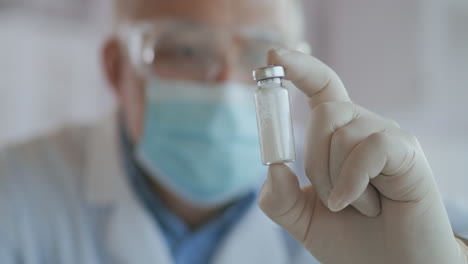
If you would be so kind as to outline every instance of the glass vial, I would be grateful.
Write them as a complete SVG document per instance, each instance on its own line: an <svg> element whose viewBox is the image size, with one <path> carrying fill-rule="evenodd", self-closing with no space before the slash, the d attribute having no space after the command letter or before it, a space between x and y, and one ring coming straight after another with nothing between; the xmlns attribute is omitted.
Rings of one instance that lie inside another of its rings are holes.
<svg viewBox="0 0 468 264"><path fill-rule="evenodd" d="M288 90L282 86L282 80L285 75L283 66L268 66L254 70L253 76L258 85L255 95L255 100L259 138L263 164L268 165L276 163L286 163L295 161L296 157L291 116L289 97Z"/></svg>

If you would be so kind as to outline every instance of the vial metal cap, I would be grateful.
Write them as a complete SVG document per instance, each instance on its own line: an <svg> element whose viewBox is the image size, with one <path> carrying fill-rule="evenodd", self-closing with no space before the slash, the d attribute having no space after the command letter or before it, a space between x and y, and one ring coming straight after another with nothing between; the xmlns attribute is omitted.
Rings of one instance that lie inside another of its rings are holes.
<svg viewBox="0 0 468 264"><path fill-rule="evenodd" d="M265 67L259 68L253 71L253 78L256 82L267 79L276 78L284 78L285 76L285 72L283 67L281 66L277 66L271 65Z"/></svg>

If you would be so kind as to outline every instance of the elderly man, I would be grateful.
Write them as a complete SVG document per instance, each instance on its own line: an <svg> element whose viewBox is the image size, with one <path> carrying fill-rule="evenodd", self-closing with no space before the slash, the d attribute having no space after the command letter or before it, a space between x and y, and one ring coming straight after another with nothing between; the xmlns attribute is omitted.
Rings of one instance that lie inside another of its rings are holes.
<svg viewBox="0 0 468 264"><path fill-rule="evenodd" d="M0 155L0 263L259 263L424 263L468 263L463 244L455 238L425 157L416 139L401 130L396 123L353 104L338 76L320 61L296 50L301 44L301 14L299 2L289 0L170 0L121 1L116 3L115 32L104 44L102 55L106 76L120 104L116 117L91 127L73 128L5 150ZM270 166L267 180L259 194L259 206L279 227L264 215L255 203L258 183L266 172L260 163L252 97L251 70L268 63L284 66L288 78L308 97L312 108L306 146L306 173L314 185L300 190L295 176L283 163Z"/></svg>

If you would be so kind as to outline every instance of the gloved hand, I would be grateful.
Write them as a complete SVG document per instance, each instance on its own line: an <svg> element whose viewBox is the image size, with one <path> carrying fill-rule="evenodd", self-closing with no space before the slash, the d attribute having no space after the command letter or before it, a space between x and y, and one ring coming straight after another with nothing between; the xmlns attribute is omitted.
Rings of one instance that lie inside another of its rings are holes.
<svg viewBox="0 0 468 264"><path fill-rule="evenodd" d="M259 205L270 218L288 231L298 240L320 261L327 264L421 263L452 264L468 263L466 255L456 241L429 165L416 138L401 130L396 122L382 117L352 103L337 74L317 59L301 53L281 49L269 51L269 64L285 66L286 78L290 80L309 98L311 109L305 148L305 173L314 185L301 189L295 175L287 166L280 164L270 166L269 175L260 193Z"/></svg>

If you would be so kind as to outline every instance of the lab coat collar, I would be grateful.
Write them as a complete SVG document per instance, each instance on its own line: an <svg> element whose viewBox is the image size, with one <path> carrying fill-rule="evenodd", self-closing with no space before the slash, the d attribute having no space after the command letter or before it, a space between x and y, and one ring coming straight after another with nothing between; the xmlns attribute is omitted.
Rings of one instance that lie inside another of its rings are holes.
<svg viewBox="0 0 468 264"><path fill-rule="evenodd" d="M86 200L91 206L100 207L109 206L112 210L108 218L106 228L103 232L106 249L111 254L111 258L120 263L139 263L143 264L162 263L172 263L170 253L160 229L157 224L139 202L128 182L126 177L123 163L121 159L121 151L119 145L118 124L116 114L101 121L91 129L87 145L85 171L84 195Z"/></svg>
<svg viewBox="0 0 468 264"><path fill-rule="evenodd" d="M92 129L87 148L86 156L88 161L85 167L85 197L90 204L99 205L112 205L115 211L109 223L109 231L106 238L109 248L113 254L125 263L135 263L135 256L141 256L137 263L172 263L168 249L161 231L156 223L140 204L134 195L126 179L124 167L120 154L117 115L105 119ZM214 257L214 263L232 264L243 263L258 263L281 264L288 263L288 253L281 229L263 214L257 205L253 205L227 236Z"/></svg>
<svg viewBox="0 0 468 264"><path fill-rule="evenodd" d="M85 176L84 181L84 194L88 202L95 204L105 204L113 202L123 199L128 199L131 191L128 187L124 172L123 162L121 160L118 136L118 124L116 115L113 114L103 119L91 128L87 143L85 156L86 162L84 172Z"/></svg>

